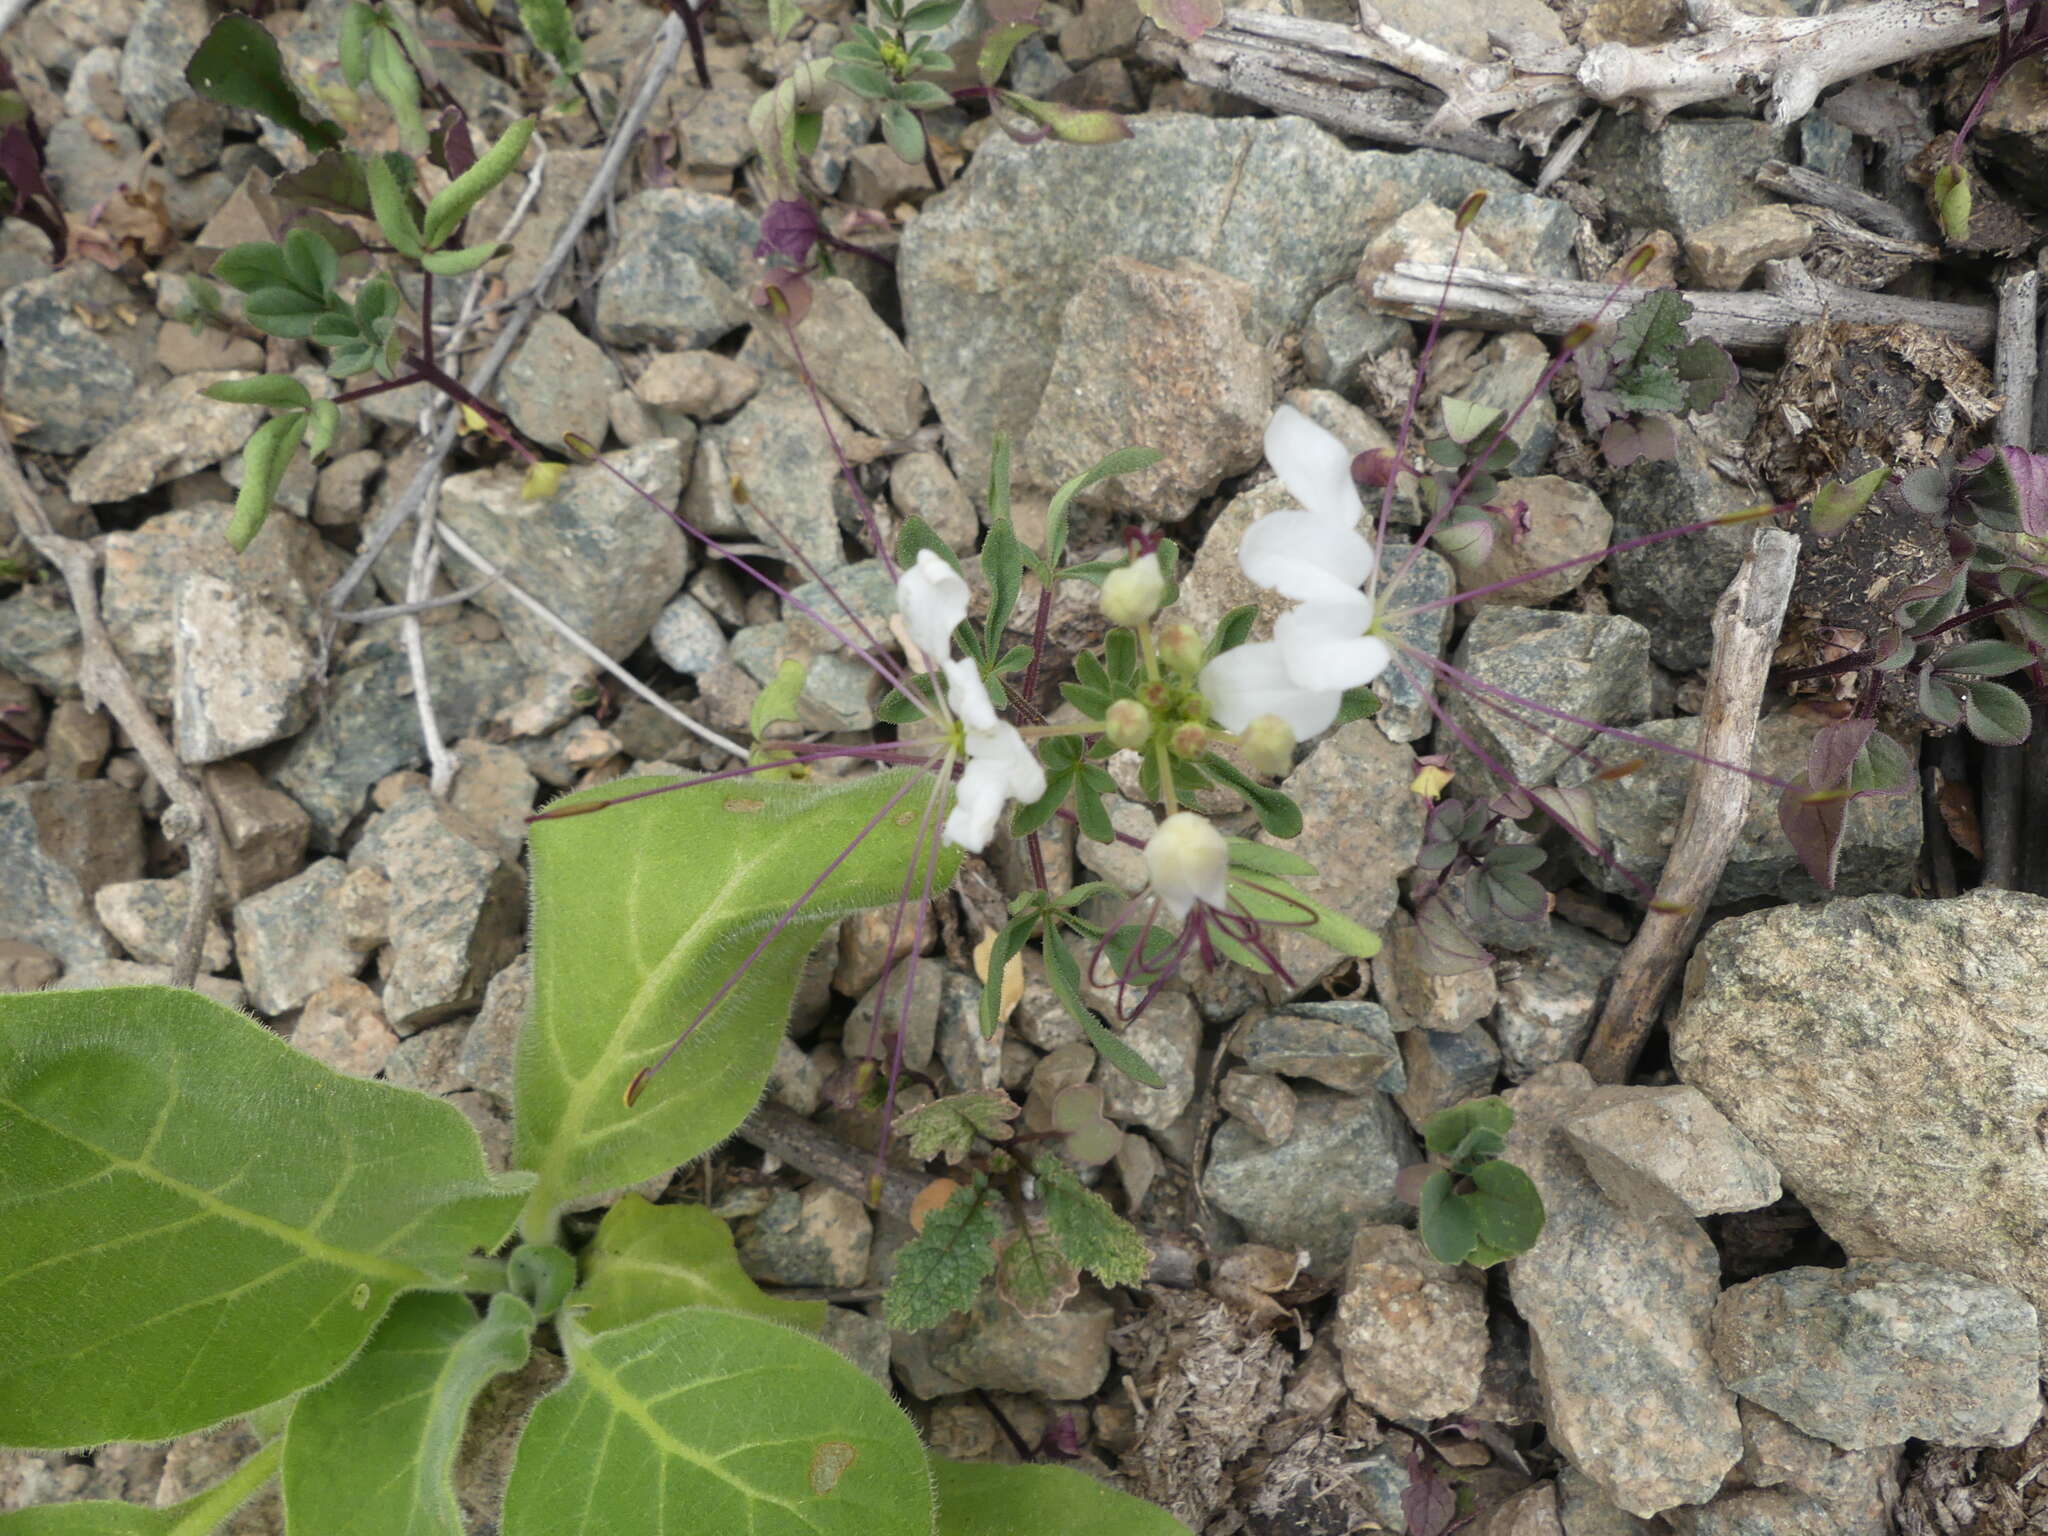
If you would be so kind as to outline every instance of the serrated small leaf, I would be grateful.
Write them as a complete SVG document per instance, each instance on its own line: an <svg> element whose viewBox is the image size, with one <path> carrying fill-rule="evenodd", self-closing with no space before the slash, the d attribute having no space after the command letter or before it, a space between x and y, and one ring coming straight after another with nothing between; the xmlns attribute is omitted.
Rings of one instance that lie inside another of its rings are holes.
<svg viewBox="0 0 2048 1536"><path fill-rule="evenodd" d="M1037 1224L999 1240L995 1273L997 1294L1023 1318L1055 1317L1079 1288L1079 1271L1063 1256L1044 1227Z"/></svg>
<svg viewBox="0 0 2048 1536"><path fill-rule="evenodd" d="M931 1101L899 1116L894 1130L908 1141L912 1156L921 1162L942 1156L948 1163L959 1163L972 1151L976 1140L1004 1141L1012 1135L1009 1125L1021 1111L1014 1101L1001 1090L974 1090Z"/></svg>
<svg viewBox="0 0 2048 1536"><path fill-rule="evenodd" d="M1136 1286L1143 1284L1151 1265L1151 1252L1136 1228L1115 1213L1104 1198L1080 1183L1071 1170L1053 1162L1037 1169L1040 1196L1048 1229L1068 1261L1109 1285Z"/></svg>
<svg viewBox="0 0 2048 1536"><path fill-rule="evenodd" d="M823 1302L787 1300L764 1293L742 1268L728 1224L701 1205L655 1205L630 1192L609 1209L582 1258L582 1285L567 1298L581 1328L595 1335L684 1307L709 1307L756 1316L813 1334L823 1327L827 1311Z"/></svg>
<svg viewBox="0 0 2048 1536"><path fill-rule="evenodd" d="M934 1326L952 1314L969 1308L996 1264L995 1244L1001 1226L984 1179L978 1176L972 1185L958 1189L944 1205L927 1215L920 1233L898 1253L897 1271L885 1299L885 1313L892 1328L913 1332Z"/></svg>

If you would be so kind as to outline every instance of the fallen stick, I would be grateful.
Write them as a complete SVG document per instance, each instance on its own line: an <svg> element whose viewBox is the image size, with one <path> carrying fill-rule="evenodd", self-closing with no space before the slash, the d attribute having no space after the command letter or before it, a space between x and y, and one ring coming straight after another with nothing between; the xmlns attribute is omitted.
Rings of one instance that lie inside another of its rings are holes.
<svg viewBox="0 0 2048 1536"><path fill-rule="evenodd" d="M1996 440L2001 446L2029 447L2038 365L2040 272L2030 267L2008 274L2000 283L1994 387L2005 400L1996 422ZM1980 823L1983 851L1981 885L2012 890L2020 885L2022 822L2030 818L2022 808L2026 796L2022 746L1985 746L1980 787ZM2027 808L2039 815L2039 804Z"/></svg>
<svg viewBox="0 0 2048 1536"><path fill-rule="evenodd" d="M1639 1056L1665 995L1690 951L1747 814L1751 780L1731 769L1700 761L1694 768L1688 798L1651 906L1617 966L1602 1013L1581 1060L1598 1082L1625 1083ZM1718 603L1713 622L1716 643L1706 688L1698 752L1721 763L1746 765L1752 756L1764 687L1790 594L1799 545L1795 536L1781 529L1759 529L1744 563Z"/></svg>
<svg viewBox="0 0 2048 1536"><path fill-rule="evenodd" d="M1981 354L1992 350L1996 319L1991 308L1873 293L1813 279L1800 293L1683 291L1694 312L1687 323L1691 335L1708 337L1731 350L1754 355L1781 351L1792 327L1824 320L1879 325L1913 324L1952 337ZM1606 284L1459 268L1454 276L1444 265L1402 262L1376 280L1370 296L1376 306L1415 318L1428 318L1447 289L1446 318L1459 325L1563 334L1596 314L1613 290Z"/></svg>
<svg viewBox="0 0 2048 1536"><path fill-rule="evenodd" d="M99 557L90 544L55 533L10 444L0 436L0 475L18 528L38 554L62 575L81 629L80 686L87 704L106 708L169 799L160 821L165 838L186 848L191 897L170 968L170 985L191 988L199 970L208 923L212 915L221 854L221 834L215 809L198 782L179 759L138 690L104 623L96 577Z"/></svg>

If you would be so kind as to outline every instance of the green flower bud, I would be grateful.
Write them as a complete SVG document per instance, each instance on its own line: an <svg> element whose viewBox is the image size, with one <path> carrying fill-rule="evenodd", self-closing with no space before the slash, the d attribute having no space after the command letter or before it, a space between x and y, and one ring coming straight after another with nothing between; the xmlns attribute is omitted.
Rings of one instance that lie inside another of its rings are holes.
<svg viewBox="0 0 2048 1536"><path fill-rule="evenodd" d="M1206 659L1206 641L1196 628L1186 621L1176 620L1161 627L1156 634L1157 655L1164 664L1184 677L1192 678L1199 673Z"/></svg>
<svg viewBox="0 0 2048 1536"><path fill-rule="evenodd" d="M1165 577L1155 556L1146 555L1125 566L1110 572L1104 579L1100 594L1101 612L1115 625L1134 626L1148 620L1158 612L1164 600L1166 589Z"/></svg>
<svg viewBox="0 0 2048 1536"><path fill-rule="evenodd" d="M1188 721L1174 728L1168 740L1169 750L1176 756L1190 760L1201 755L1207 750L1210 735L1204 726Z"/></svg>
<svg viewBox="0 0 2048 1536"><path fill-rule="evenodd" d="M1105 733L1110 741L1119 748L1142 749L1150 740L1153 727L1153 717L1145 705L1132 697L1114 701L1108 709L1105 722Z"/></svg>
<svg viewBox="0 0 2048 1536"><path fill-rule="evenodd" d="M1296 737L1294 732L1284 719L1274 714L1266 714L1253 719L1241 734L1240 745L1247 764L1256 772L1272 777L1284 777L1292 768Z"/></svg>

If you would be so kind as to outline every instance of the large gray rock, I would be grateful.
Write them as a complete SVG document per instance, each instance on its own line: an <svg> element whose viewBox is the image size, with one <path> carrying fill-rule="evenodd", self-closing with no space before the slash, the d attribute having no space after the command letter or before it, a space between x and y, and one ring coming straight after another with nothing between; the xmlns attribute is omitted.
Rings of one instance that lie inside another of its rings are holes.
<svg viewBox="0 0 2048 1536"><path fill-rule="evenodd" d="M391 882L393 892L389 923L391 953L385 966L384 1012L394 1028L406 1034L480 999L490 978L517 954L525 904L525 881L517 866L505 861L492 835L421 789L407 794L370 821L350 857L351 868L376 868Z"/></svg>
<svg viewBox="0 0 2048 1536"><path fill-rule="evenodd" d="M1515 608L1487 608L1475 616L1457 650L1454 664L1477 683L1452 687L1445 707L1482 751L1523 786L1547 785L1577 750L1595 741L1594 725L1624 725L1641 719L1650 708L1649 634L1642 626L1625 617ZM1453 756L1489 773L1467 748L1460 746ZM1524 699L1542 708L1533 710L1515 701ZM1459 781L1469 783L1473 775L1461 772Z"/></svg>
<svg viewBox="0 0 2048 1536"><path fill-rule="evenodd" d="M1484 1284L1471 1271L1434 1260L1417 1234L1400 1226L1367 1226L1354 1237L1337 1312L1334 1335L1348 1389L1360 1402L1383 1416L1426 1420L1464 1412L1477 1400L1489 1345Z"/></svg>
<svg viewBox="0 0 2048 1536"><path fill-rule="evenodd" d="M1249 1127L1232 1119L1216 1133L1203 1179L1203 1190L1211 1201L1243 1224L1251 1241L1310 1252L1312 1269L1327 1276L1342 1265L1359 1226L1402 1221L1412 1210L1394 1194L1396 1175L1420 1156L1403 1118L1384 1095L1373 1093L1353 1096L1313 1086L1298 1090L1293 1134L1283 1145L1269 1146Z"/></svg>
<svg viewBox="0 0 2048 1536"><path fill-rule="evenodd" d="M1599 187L1616 219L1641 229L1662 228L1683 239L1741 209L1771 205L1770 196L1756 184L1755 173L1766 160L1786 158L1790 130L1745 117L1676 119L1651 126L1643 117L1614 115L1605 121L1589 142L1581 163L1591 184Z"/></svg>
<svg viewBox="0 0 2048 1536"><path fill-rule="evenodd" d="M1671 1512L1672 1523L1687 1536L1890 1536L1897 1497L1898 1446L1849 1452L1807 1434L1745 1399L1739 1403L1745 1446L1742 1462L1722 1493L1705 1506ZM1573 1527L1567 1519L1568 1536L1595 1536Z"/></svg>
<svg viewBox="0 0 2048 1536"><path fill-rule="evenodd" d="M1690 759L1651 750L1642 753L1643 766L1625 777L1591 783L1601 840L1620 869L1643 883L1639 886L1580 849L1575 852L1581 867L1595 884L1643 900L1643 888L1656 886L1690 790L1695 765ZM1833 895L1840 897L1901 890L1911 882L1918 861L1922 834L1921 796L1907 793L1855 799L1846 806ZM1764 896L1787 901L1811 901L1824 894L1801 864L1778 820L1780 791L1770 783L1751 780L1742 824L1725 870L1707 905L1720 906ZM1779 712L1762 718L1748 766L1756 772L1789 781L1805 770L1813 738L1822 722ZM1698 716L1643 722L1635 731L1651 740L1695 751L1701 736ZM1576 783L1591 777L1591 766L1573 763L1559 775L1561 782Z"/></svg>
<svg viewBox="0 0 2048 1536"><path fill-rule="evenodd" d="M0 294L0 346L5 352L4 389L10 411L32 423L17 436L23 447L68 454L91 446L126 420L137 409L137 365L79 313L82 300L88 310L130 298L124 285L102 269L88 263L83 269L61 271L16 284Z"/></svg>
<svg viewBox="0 0 2048 1536"><path fill-rule="evenodd" d="M1192 259L1251 284L1254 337L1265 342L1302 323L1316 299L1350 274L1367 239L1382 225L1423 199L1454 207L1476 186L1489 189L1489 238L1522 269L1565 274L1576 218L1559 203L1530 196L1507 176L1447 154L1353 151L1304 119L1217 119L1159 113L1136 118L1133 139L1107 146L985 144L955 188L932 198L905 232L899 267L909 345L967 473L980 474L997 430L1022 438L1036 414L1050 374L1065 304L1091 268L1114 254L1160 265Z"/></svg>
<svg viewBox="0 0 2048 1536"><path fill-rule="evenodd" d="M1709 1354L1711 1317L1719 1287L1720 1259L1705 1232L1692 1219L1640 1215L1614 1202L1591 1177L1566 1139L1562 1125L1593 1088L1589 1073L1572 1062L1551 1067L1508 1095L1517 1116L1504 1157L1526 1170L1541 1194L1547 1217L1543 1237L1509 1269L1514 1305L1531 1329L1533 1362L1550 1439L1623 1510L1644 1517L1711 1497L1742 1452L1734 1395L1721 1383Z"/></svg>
<svg viewBox="0 0 2048 1536"><path fill-rule="evenodd" d="M1429 547L1412 556L1410 544L1391 539L1382 551L1386 583L1378 596L1383 611L1421 608L1425 604L1442 602L1444 606L1407 613L1386 622L1383 631L1392 642L1428 657L1442 658L1449 641L1457 608L1446 601L1462 584L1450 562ZM1440 675L1429 664L1405 654L1370 686L1382 705L1373 720L1382 733L1396 742L1415 742L1436 728L1436 714L1430 702L1444 692ZM1367 522L1377 517L1376 508L1368 504Z"/></svg>
<svg viewBox="0 0 2048 1536"><path fill-rule="evenodd" d="M283 739L305 726L311 712L310 691L321 673L320 657L296 622L258 595L211 576L194 574L177 588L173 611L173 741L180 760L192 764L212 763Z"/></svg>
<svg viewBox="0 0 2048 1536"><path fill-rule="evenodd" d="M517 429L536 442L560 447L571 433L594 447L602 447L608 419L606 399L621 383L620 371L610 357L564 316L544 311L534 321L528 335L506 364L501 389L503 402Z"/></svg>
<svg viewBox="0 0 2048 1536"><path fill-rule="evenodd" d="M598 339L616 346L654 346L667 349L706 348L747 323L750 315L740 293L747 254L758 236L758 224L728 197L674 187L645 190L621 205L618 245L599 285L596 320Z"/></svg>
<svg viewBox="0 0 2048 1536"><path fill-rule="evenodd" d="M1159 463L1135 474L1109 478L1082 494L1082 501L1121 513L1177 522L1228 475L1241 474L1260 461L1262 433L1272 408L1272 377L1264 346L1247 332L1252 297L1247 284L1195 262L1168 269L1119 254L1093 267L1062 311L1060 336L1040 408L1019 456L1020 479L1050 489L1086 471L1110 453L1137 444L1162 453Z"/></svg>
<svg viewBox="0 0 2048 1536"><path fill-rule="evenodd" d="M237 372L200 372L173 378L141 402L139 412L96 443L69 475L69 491L74 500L90 504L127 499L176 478L215 465L240 449L266 415L261 407L226 403L208 398L201 391L217 383L247 377Z"/></svg>
<svg viewBox="0 0 2048 1536"><path fill-rule="evenodd" d="M791 549L816 572L828 575L847 563L840 533L838 507L846 493L830 437L810 396L795 381L780 377L752 398L731 420L703 432L684 514L698 528L721 536L740 531L779 551ZM850 425L827 403L827 419L843 444ZM734 496L734 483L744 487L744 499Z"/></svg>
<svg viewBox="0 0 2048 1536"><path fill-rule="evenodd" d="M599 465L571 469L556 495L541 501L523 499L518 470L487 470L449 478L441 490L440 517L525 590L538 596L576 631L614 659L625 656L644 642L663 607L679 590L692 562L688 539L662 509L675 504L688 466L675 439L660 439L615 455L618 472L648 493L653 503ZM490 585L473 600L499 619L514 650L536 671L585 672L591 662L500 587Z"/></svg>
<svg viewBox="0 0 2048 1536"><path fill-rule="evenodd" d="M335 897L348 869L340 859L321 859L294 876L236 904L233 910L234 944L251 1005L261 1013L274 1017L299 1006L330 983L354 976L367 957L349 945L342 914Z"/></svg>
<svg viewBox="0 0 2048 1536"><path fill-rule="evenodd" d="M117 956L119 951L95 917L93 898L104 887L141 878L144 850L141 814L133 794L109 780L28 784L0 788L0 865L9 873L0 883L0 935L32 944L61 958L69 968Z"/></svg>
<svg viewBox="0 0 2048 1536"><path fill-rule="evenodd" d="M928 401L913 360L901 340L876 313L868 299L847 277L811 278L811 303L796 331L796 342L821 392L864 429L886 438L908 437L923 421ZM769 318L757 324L757 331L778 355L793 365L796 357L780 319Z"/></svg>
<svg viewBox="0 0 2048 1536"><path fill-rule="evenodd" d="M1722 921L1708 930L1688 967L1683 1005L1672 1026L1672 1058L1681 1078L1701 1090L1777 1167L1785 1183L1851 1257L1916 1258L2013 1286L2038 1307L2048 1305L2048 1157L2039 1130L2048 1118L2048 992L2042 985L2041 955L2048 952L2048 899L1981 889L1945 902L1876 895L1806 907L1779 907Z"/></svg>
<svg viewBox="0 0 2048 1536"><path fill-rule="evenodd" d="M2013 1445L2025 1438L2040 1413L2040 1339L2037 1312L2017 1291L1918 1261L1888 1259L1853 1262L1842 1270L1797 1267L1732 1287L1714 1309L1714 1361L1731 1388L1809 1434L1850 1450L1886 1447L1914 1437L1947 1445Z"/></svg>
<svg viewBox="0 0 2048 1536"><path fill-rule="evenodd" d="M1376 932L1386 926L1399 901L1398 879L1412 868L1421 841L1422 815L1419 800L1408 788L1415 775L1415 755L1406 747L1388 741L1371 720L1358 720L1327 733L1285 781L1285 789L1303 812L1303 831L1288 846L1304 851L1317 864L1318 874L1297 881L1298 890ZM1291 985L1274 976L1265 981L1269 994L1277 999L1300 995L1340 961L1335 952L1295 928L1269 931L1268 942L1291 978Z"/></svg>
<svg viewBox="0 0 2048 1536"><path fill-rule="evenodd" d="M1555 1063L1575 1060L1592 1032L1603 991L1622 951L1619 945L1563 923L1553 923L1549 933L1549 947L1541 953L1525 955L1499 987L1499 1002L1491 1024L1500 1046L1502 1070L1511 1081L1520 1081Z"/></svg>

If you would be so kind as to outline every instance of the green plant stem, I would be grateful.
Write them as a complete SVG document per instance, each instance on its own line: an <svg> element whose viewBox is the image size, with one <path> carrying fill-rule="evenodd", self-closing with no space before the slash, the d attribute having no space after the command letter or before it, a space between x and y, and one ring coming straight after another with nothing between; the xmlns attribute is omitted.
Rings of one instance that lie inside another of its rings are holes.
<svg viewBox="0 0 2048 1536"><path fill-rule="evenodd" d="M464 1292L488 1294L510 1289L507 1260L473 1255L464 1261L460 1287Z"/></svg>
<svg viewBox="0 0 2048 1536"><path fill-rule="evenodd" d="M241 1464L224 1480L194 1499L176 1528L177 1536L196 1536L213 1530L261 1489L278 1471L284 1445L283 1436L277 1435Z"/></svg>

